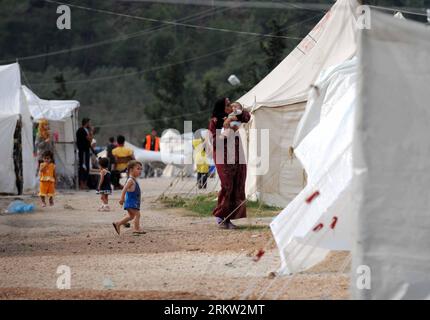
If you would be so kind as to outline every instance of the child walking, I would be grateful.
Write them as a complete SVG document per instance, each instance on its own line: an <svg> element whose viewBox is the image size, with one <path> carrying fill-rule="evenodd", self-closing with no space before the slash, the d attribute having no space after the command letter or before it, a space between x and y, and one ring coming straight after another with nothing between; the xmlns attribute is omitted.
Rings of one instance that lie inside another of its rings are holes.
<svg viewBox="0 0 430 320"><path fill-rule="evenodd" d="M97 190L97 194L101 194L101 198L102 204L98 211L103 211L107 212L111 210L108 204L108 197L112 194L111 179L111 175L110 171L108 171L109 164L110 162L108 158L99 158L98 163L99 163L100 171L100 178Z"/></svg>
<svg viewBox="0 0 430 320"><path fill-rule="evenodd" d="M48 150L43 153L43 161L40 165L39 171L40 185L40 190L39 195L41 199L42 203L42 207L46 207L46 202L45 198L48 197L50 206L54 205L53 197L55 193L55 183L56 179L54 159L53 158L53 153Z"/></svg>
<svg viewBox="0 0 430 320"><path fill-rule="evenodd" d="M140 213L141 191L138 183L136 179L141 175L142 169L142 164L137 161L133 160L128 163L128 178L122 191L120 200L119 201L120 205L123 205L128 214L122 220L113 223L113 227L119 236L121 226L126 224L130 221L134 219L134 223L133 234L135 235L146 234L140 227Z"/></svg>

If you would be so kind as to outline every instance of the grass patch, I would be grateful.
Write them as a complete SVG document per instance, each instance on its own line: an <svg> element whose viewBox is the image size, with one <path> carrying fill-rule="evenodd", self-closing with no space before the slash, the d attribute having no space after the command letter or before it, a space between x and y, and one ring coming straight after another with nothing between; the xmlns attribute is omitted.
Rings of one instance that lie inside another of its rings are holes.
<svg viewBox="0 0 430 320"><path fill-rule="evenodd" d="M217 193L204 194L189 198L177 196L169 197L165 197L161 199L161 203L170 208L184 208L193 216L208 217L212 216L212 212L217 203ZM258 201L247 201L246 205L248 214L251 217L274 217L283 209L281 208L267 205ZM251 226L258 228L259 226Z"/></svg>
<svg viewBox="0 0 430 320"><path fill-rule="evenodd" d="M267 225L244 225L239 227L240 229L238 230L249 231L266 231L270 229L271 228Z"/></svg>

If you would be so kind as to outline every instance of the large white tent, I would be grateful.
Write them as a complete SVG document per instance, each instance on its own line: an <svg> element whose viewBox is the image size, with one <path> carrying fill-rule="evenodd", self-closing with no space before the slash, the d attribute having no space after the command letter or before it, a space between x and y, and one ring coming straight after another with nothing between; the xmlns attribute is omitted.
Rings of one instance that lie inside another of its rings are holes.
<svg viewBox="0 0 430 320"><path fill-rule="evenodd" d="M163 176L168 177L174 177L181 173L184 176L192 176L194 172L192 160L193 161L192 153L193 155L193 149L192 145L193 133L187 133L181 134L175 129L167 129L162 134L160 140L160 149L163 161L166 165L163 172ZM173 156L174 161L169 159Z"/></svg>
<svg viewBox="0 0 430 320"><path fill-rule="evenodd" d="M323 71L309 97L304 119L302 123L307 132L294 151L309 174L307 186L271 224L272 230L280 251L282 261L281 272L288 273L307 269L323 259L329 250L352 250L351 288L354 298L377 299L430 299L430 271L428 201L426 191L430 182L429 152L427 134L430 121L430 113L427 107L430 96L427 85L430 81L430 29L422 24L398 19L376 12L371 12L371 29L362 31L360 44L359 57Z"/></svg>
<svg viewBox="0 0 430 320"><path fill-rule="evenodd" d="M351 250L351 214L350 192L352 180L352 139L354 118L357 102L357 84L358 80L357 59L354 58L321 73L320 77L316 83L317 88L311 92L306 109L306 113L319 114L318 119L312 119L312 124L306 123L310 131L296 148L295 153L308 174L307 185L273 221L271 225L274 237L279 249L282 262L281 269L283 273L297 272L308 268L323 260L329 250ZM305 201L314 195L313 201Z"/></svg>
<svg viewBox="0 0 430 320"><path fill-rule="evenodd" d="M355 203L353 231L353 261L351 287L354 298L377 299L430 299L430 218L429 214L430 156L429 130L430 124L430 28L426 25L408 20L399 20L372 10L371 21L371 29L363 31L359 56L361 73L360 96L353 141L354 195Z"/></svg>
<svg viewBox="0 0 430 320"><path fill-rule="evenodd" d="M20 67L18 63L0 66L0 108L1 136L0 147L2 151L0 158L0 193L15 194L21 191L25 193L35 192L36 180L37 159L34 155L33 122L43 118L49 121L51 132L56 133L54 143L58 182L58 187L71 187L75 185L76 173L75 132L77 128L77 112L79 105L79 101L42 100L26 87L21 85ZM14 149L20 156L16 159L22 158L21 164L14 162ZM20 132L19 139L14 138L17 125ZM17 177L22 176L22 181L17 183ZM16 171L22 168L22 174ZM22 191L17 187L21 183Z"/></svg>
<svg viewBox="0 0 430 320"><path fill-rule="evenodd" d="M298 193L303 187L305 182L303 169L291 151L297 126L303 114L311 85L316 81L321 71L351 58L356 52L357 33L356 12L358 5L357 0L338 0L313 29L285 59L259 83L239 100L246 107L254 112L251 122L240 134L248 136L243 141L248 141L249 129L269 129L269 161L266 173L262 175L258 166L261 147L256 139L250 139L247 147L248 153L248 172L246 184L246 193L249 198L258 198L267 203L282 206L287 205Z"/></svg>
<svg viewBox="0 0 430 320"><path fill-rule="evenodd" d="M71 188L76 186L77 182L77 165L76 154L75 133L78 127L78 114L79 102L74 100L47 100L41 99L29 89L25 86L21 86L26 101L26 105L34 121L45 119L49 121L50 132L55 133L54 146L54 156L56 164L57 183L57 187L62 188Z"/></svg>
<svg viewBox="0 0 430 320"><path fill-rule="evenodd" d="M16 169L22 168L22 173L18 173L18 177L22 175L22 181L19 183L22 187L22 192L30 192L34 190L36 179L36 167L33 154L33 136L32 123L30 113L27 107L25 98L21 89L21 84L20 69L18 63L8 65L0 66L0 128L1 132L0 147L1 152L0 157L0 193L15 194L18 192ZM14 152L14 144L17 149L17 153L22 155L22 164L15 166L13 154ZM15 130L18 124L21 129L17 136L22 142L14 141Z"/></svg>

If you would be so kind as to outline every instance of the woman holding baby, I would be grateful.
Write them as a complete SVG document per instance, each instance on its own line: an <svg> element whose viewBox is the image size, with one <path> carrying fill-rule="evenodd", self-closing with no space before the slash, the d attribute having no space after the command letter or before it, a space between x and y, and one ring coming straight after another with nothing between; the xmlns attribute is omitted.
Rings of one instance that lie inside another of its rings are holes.
<svg viewBox="0 0 430 320"><path fill-rule="evenodd" d="M219 227L225 229L235 229L236 227L230 220L246 218L246 205L245 190L246 172L247 168L241 141L238 131L240 124L250 121L250 113L243 109L239 102L231 103L228 98L223 98L216 101L208 129L211 133L213 152L213 157L215 164L221 183L221 189L218 195L218 200L217 205L213 212Z"/></svg>

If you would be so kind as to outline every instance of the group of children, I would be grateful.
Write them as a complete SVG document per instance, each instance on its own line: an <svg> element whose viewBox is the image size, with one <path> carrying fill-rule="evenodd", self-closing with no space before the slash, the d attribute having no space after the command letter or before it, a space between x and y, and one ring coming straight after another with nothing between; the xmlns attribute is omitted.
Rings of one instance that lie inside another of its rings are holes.
<svg viewBox="0 0 430 320"><path fill-rule="evenodd" d="M134 234L143 234L144 232L140 226L140 200L141 194L139 185L136 179L141 175L142 169L142 164L134 160L130 160L127 167L128 179L122 191L119 203L121 204L128 213L122 220L113 223L114 230L119 234L122 226L129 226L129 222L134 219ZM42 153L43 162L39 165L40 190L39 195L42 202L42 207L46 207L46 198L48 198L50 206L54 206L55 183L56 179L53 152L49 150ZM99 158L100 176L97 191L101 198L102 204L98 211L111 211L108 202L108 198L112 193L110 165L110 160L107 158ZM198 151L196 155L197 170L198 174L197 179L199 188L206 188L209 171L209 164L207 160L203 139L200 139L193 142L194 146ZM228 117L236 116L241 114L243 109L239 103L232 103L233 111ZM228 136L232 128L240 126L240 121L230 121L230 128L223 128L222 134Z"/></svg>
<svg viewBox="0 0 430 320"><path fill-rule="evenodd" d="M137 235L145 233L140 226L140 212L141 192L137 178L141 175L142 169L142 164L134 160L130 160L127 167L128 179L123 188L119 202L128 213L124 218L117 222L113 222L113 226L118 235L122 226L129 226L129 222L134 219L134 223L133 234ZM46 207L46 198L48 198L50 206L54 206L55 185L56 179L54 158L52 151L45 151L42 156L43 160L39 167L40 190L39 195L42 202L42 207ZM112 193L111 178L111 174L109 170L109 158L99 158L100 176L97 191L101 198L102 206L97 210L102 211L110 211L108 203L108 198Z"/></svg>

